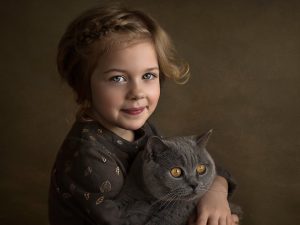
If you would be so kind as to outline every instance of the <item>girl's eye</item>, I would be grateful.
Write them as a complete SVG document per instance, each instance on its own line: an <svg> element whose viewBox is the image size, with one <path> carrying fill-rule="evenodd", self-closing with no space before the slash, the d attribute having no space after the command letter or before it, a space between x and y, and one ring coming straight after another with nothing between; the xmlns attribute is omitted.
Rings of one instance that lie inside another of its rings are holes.
<svg viewBox="0 0 300 225"><path fill-rule="evenodd" d="M202 164L198 164L200 165L197 165L196 169L197 173L201 175L205 173L206 171L206 166Z"/></svg>
<svg viewBox="0 0 300 225"><path fill-rule="evenodd" d="M175 167L171 169L170 172L173 177L177 178L181 176L182 175L182 171L181 168L177 167Z"/></svg>
<svg viewBox="0 0 300 225"><path fill-rule="evenodd" d="M121 76L113 76L115 77L111 77L110 80L117 83L124 82L126 81L125 77Z"/></svg>
<svg viewBox="0 0 300 225"><path fill-rule="evenodd" d="M143 75L143 79L151 80L157 77L155 74L149 73L147 73Z"/></svg>

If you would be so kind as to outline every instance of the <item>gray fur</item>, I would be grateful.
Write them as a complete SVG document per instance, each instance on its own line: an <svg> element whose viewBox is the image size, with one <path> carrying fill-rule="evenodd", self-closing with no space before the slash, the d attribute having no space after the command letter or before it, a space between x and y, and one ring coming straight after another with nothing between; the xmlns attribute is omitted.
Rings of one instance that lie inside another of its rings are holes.
<svg viewBox="0 0 300 225"><path fill-rule="evenodd" d="M189 217L195 209L195 206L199 199L210 187L216 174L215 164L205 147L211 132L210 131L200 136L195 136L168 138L150 137L145 149L138 154L129 172L125 185L117 199L110 203L118 205L120 220L117 224L136 225L144 224L151 225L185 225ZM178 178L173 177L170 172L170 168L179 167L183 170L182 176ZM199 164L206 164L206 172L202 175L197 174L196 167Z"/></svg>

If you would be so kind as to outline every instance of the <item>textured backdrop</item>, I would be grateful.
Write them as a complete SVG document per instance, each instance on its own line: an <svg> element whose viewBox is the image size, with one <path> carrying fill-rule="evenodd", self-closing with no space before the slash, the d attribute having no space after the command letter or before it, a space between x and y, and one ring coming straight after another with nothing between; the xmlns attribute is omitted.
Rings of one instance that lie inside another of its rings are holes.
<svg viewBox="0 0 300 225"><path fill-rule="evenodd" d="M190 82L182 87L168 82L163 87L162 96L158 109L152 119L165 136L201 133L214 127L214 133L209 144L210 151L218 162L228 168L238 181L239 187L233 200L243 206L245 213L243 225L299 224L300 218L300 173L299 169L300 159L300 103L300 2L291 0L274 1L270 0L237 0L217 1L167 0L163 1L148 0L125 1L127 5L144 9L154 16L171 35L181 55L190 63L192 75ZM0 78L1 92L0 172L1 176L0 187L1 202L0 211L0 225L20 224L47 225L47 193L49 178L49 173L57 151L74 118L75 107L72 94L66 85L62 84L56 71L55 62L56 47L59 39L68 23L84 9L94 6L98 1L79 0L73 1L68 0L54 1L28 0L24 1L7 1L1 4L0 15L1 37L1 74Z"/></svg>

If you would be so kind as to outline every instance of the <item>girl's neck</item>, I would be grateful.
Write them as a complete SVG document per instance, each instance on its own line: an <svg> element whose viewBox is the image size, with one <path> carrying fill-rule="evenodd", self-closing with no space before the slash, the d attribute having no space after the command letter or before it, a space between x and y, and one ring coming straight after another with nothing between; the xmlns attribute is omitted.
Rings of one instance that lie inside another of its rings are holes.
<svg viewBox="0 0 300 225"><path fill-rule="evenodd" d="M134 132L130 130L121 129L115 130L117 129L110 129L111 131L119 136L124 139L130 142L134 141Z"/></svg>

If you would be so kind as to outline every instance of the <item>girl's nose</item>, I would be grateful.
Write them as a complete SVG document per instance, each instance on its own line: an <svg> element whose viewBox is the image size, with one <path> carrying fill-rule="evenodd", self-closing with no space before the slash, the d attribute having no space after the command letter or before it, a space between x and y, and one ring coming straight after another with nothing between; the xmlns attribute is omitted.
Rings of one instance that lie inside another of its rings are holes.
<svg viewBox="0 0 300 225"><path fill-rule="evenodd" d="M132 82L132 85L131 83L130 88L128 92L127 98L131 100L138 100L144 98L145 96L142 86L139 82Z"/></svg>

